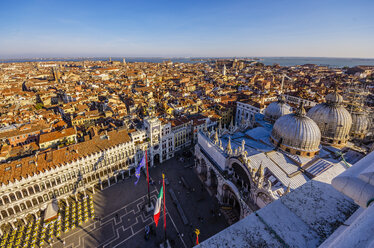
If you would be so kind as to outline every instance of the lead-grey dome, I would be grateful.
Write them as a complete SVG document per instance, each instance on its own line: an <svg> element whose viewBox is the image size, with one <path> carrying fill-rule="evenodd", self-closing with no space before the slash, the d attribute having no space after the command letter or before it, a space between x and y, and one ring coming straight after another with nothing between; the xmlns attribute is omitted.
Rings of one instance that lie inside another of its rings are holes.
<svg viewBox="0 0 374 248"><path fill-rule="evenodd" d="M351 128L352 124L352 119L350 114L342 105L343 100L342 96L336 92L329 94L325 97L326 103L319 104L314 107L310 109L307 115L316 122L321 132L322 137L321 142L327 144L334 146L341 147L345 145L349 138L349 132Z"/></svg>
<svg viewBox="0 0 374 248"><path fill-rule="evenodd" d="M305 156L314 156L320 150L320 146L321 134L319 129L317 125L311 118L307 117L304 109L302 106L293 114L285 115L279 118L275 123L272 130L271 137L273 144L280 146L280 148L290 153Z"/></svg>
<svg viewBox="0 0 374 248"><path fill-rule="evenodd" d="M356 109L352 114L351 112L352 120L352 126L350 130L350 134L353 138L357 138L361 139L365 137L368 131L370 124L369 118L367 116L365 112L359 109Z"/></svg>
<svg viewBox="0 0 374 248"><path fill-rule="evenodd" d="M278 98L278 101L270 103L267 108L266 108L264 113L265 117L265 119L273 123L279 118L282 116L292 113L291 111L291 107L286 103L284 96L282 96Z"/></svg>

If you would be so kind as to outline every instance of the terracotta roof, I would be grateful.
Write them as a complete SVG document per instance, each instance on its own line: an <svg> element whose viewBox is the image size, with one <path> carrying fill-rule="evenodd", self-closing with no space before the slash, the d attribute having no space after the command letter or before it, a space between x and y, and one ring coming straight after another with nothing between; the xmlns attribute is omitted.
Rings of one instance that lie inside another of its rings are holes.
<svg viewBox="0 0 374 248"><path fill-rule="evenodd" d="M61 139L65 137L67 137L76 134L76 132L74 128L68 128L60 131L56 131L43 134L41 134L39 140L39 144L40 144L54 140Z"/></svg>
<svg viewBox="0 0 374 248"><path fill-rule="evenodd" d="M33 156L23 158L19 160L6 163L0 164L0 183L7 185L10 182L31 176L50 170L50 169L62 166L68 162L109 148L117 145L131 141L131 139L126 130L122 130L120 131L114 131L108 132L109 139L105 138L101 138L104 136L96 136L92 139L87 141L56 150L40 153L37 157Z"/></svg>
<svg viewBox="0 0 374 248"><path fill-rule="evenodd" d="M190 120L185 117L179 117L181 118L171 120L171 126L174 127L188 123Z"/></svg>
<svg viewBox="0 0 374 248"><path fill-rule="evenodd" d="M34 132L43 130L49 128L49 126L45 124L41 124L33 125L28 124L26 125L30 125L28 129L24 128L22 128L23 126L20 127L15 130L13 130L6 132L0 133L0 139L5 138L9 138L15 136L26 134Z"/></svg>

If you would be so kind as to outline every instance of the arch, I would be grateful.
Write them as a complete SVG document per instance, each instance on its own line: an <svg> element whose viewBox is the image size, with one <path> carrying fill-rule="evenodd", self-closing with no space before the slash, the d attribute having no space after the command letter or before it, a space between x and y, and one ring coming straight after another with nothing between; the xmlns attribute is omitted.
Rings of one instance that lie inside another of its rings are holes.
<svg viewBox="0 0 374 248"><path fill-rule="evenodd" d="M35 193L33 188L31 185L29 188L28 186L28 191L30 195L34 194Z"/></svg>
<svg viewBox="0 0 374 248"><path fill-rule="evenodd" d="M44 183L40 183L40 190L43 191L46 189L45 184Z"/></svg>
<svg viewBox="0 0 374 248"><path fill-rule="evenodd" d="M39 204L40 204L44 202L43 199L43 197L42 196L38 196L38 199L37 197Z"/></svg>
<svg viewBox="0 0 374 248"><path fill-rule="evenodd" d="M17 199L19 199L23 198L21 192L19 191L17 191L15 192Z"/></svg>
<svg viewBox="0 0 374 248"><path fill-rule="evenodd" d="M231 224L239 220L242 215L243 210L240 203L240 199L234 185L230 185L230 182L227 182L222 185L222 189L221 202L222 202L224 206L228 207L232 212L232 216L230 220L227 220L232 223Z"/></svg>
<svg viewBox="0 0 374 248"><path fill-rule="evenodd" d="M22 188L22 193L24 197L30 196L29 195L29 193L25 187L23 190Z"/></svg>
<svg viewBox="0 0 374 248"><path fill-rule="evenodd" d="M159 154L155 154L154 159L153 160L154 164L160 164L160 155Z"/></svg>
<svg viewBox="0 0 374 248"><path fill-rule="evenodd" d="M40 192L40 188L38 184L34 185L34 188L35 192L39 193Z"/></svg>
<svg viewBox="0 0 374 248"><path fill-rule="evenodd" d="M66 178L65 174L63 174L60 176L61 180L62 183L66 182Z"/></svg>
<svg viewBox="0 0 374 248"><path fill-rule="evenodd" d="M212 187L216 192L218 184L218 180L217 175L214 169L212 168L209 169L210 177L210 181L211 179L210 186L211 187Z"/></svg>
<svg viewBox="0 0 374 248"><path fill-rule="evenodd" d="M230 164L229 168L234 169L233 166L234 163L238 164L235 166L238 174L242 175L244 179L245 178L247 178L249 180L247 181L246 179L245 180L248 184L248 182L249 181L249 186L252 186L252 183L250 173L248 169L245 165L243 165L242 161L234 157L230 159L229 164ZM236 166L238 166L243 170L238 169ZM244 175L245 172L246 177Z"/></svg>
<svg viewBox="0 0 374 248"><path fill-rule="evenodd" d="M11 216L14 214L14 210L12 208L8 208L7 211L10 217Z"/></svg>
<svg viewBox="0 0 374 248"><path fill-rule="evenodd" d="M22 211L26 209L26 207L25 203L21 203L20 206L20 207Z"/></svg>
<svg viewBox="0 0 374 248"><path fill-rule="evenodd" d="M237 187L240 188L247 188L249 191L251 187L251 182L248 170L238 161L234 161L233 163L232 161L231 168L233 169L234 175L234 181Z"/></svg>
<svg viewBox="0 0 374 248"><path fill-rule="evenodd" d="M7 212L8 211L2 210L1 209L1 214L3 218L7 218L9 216Z"/></svg>
<svg viewBox="0 0 374 248"><path fill-rule="evenodd" d="M14 209L16 213L22 212L21 211L21 210L19 206L17 205L13 207L15 208Z"/></svg>
<svg viewBox="0 0 374 248"><path fill-rule="evenodd" d="M5 195L4 197L3 195L3 200L4 204L9 204L10 202L10 201L7 195Z"/></svg>
<svg viewBox="0 0 374 248"><path fill-rule="evenodd" d="M51 188L51 182L48 180L46 180L45 183L47 189Z"/></svg>
<svg viewBox="0 0 374 248"><path fill-rule="evenodd" d="M10 193L9 196L10 200L13 202L17 200L15 194L14 193Z"/></svg>
<svg viewBox="0 0 374 248"><path fill-rule="evenodd" d="M108 180L106 178L102 180L101 179L101 184L103 188L107 188L105 187L109 186Z"/></svg>

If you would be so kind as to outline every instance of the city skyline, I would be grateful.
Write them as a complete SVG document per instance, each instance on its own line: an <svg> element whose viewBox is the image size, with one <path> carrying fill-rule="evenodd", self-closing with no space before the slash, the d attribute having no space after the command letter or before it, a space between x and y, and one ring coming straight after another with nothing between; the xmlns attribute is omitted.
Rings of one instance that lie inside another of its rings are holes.
<svg viewBox="0 0 374 248"><path fill-rule="evenodd" d="M167 1L157 2L145 1L140 3L112 1L105 5L99 2L53 2L33 1L18 3L10 2L0 2L0 22L7 25L0 25L0 58L63 57L98 57L102 56L125 57L300 57L374 58L374 31L373 18L370 12L374 4L369 1L360 1L353 3L349 1L339 1L300 3L296 1L268 2L248 2L236 1L228 3L221 1L187 2L171 2Z"/></svg>

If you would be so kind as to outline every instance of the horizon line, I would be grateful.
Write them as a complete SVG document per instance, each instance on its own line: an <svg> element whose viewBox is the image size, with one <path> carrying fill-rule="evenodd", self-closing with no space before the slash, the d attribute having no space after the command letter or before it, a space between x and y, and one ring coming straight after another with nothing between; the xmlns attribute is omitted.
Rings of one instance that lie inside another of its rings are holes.
<svg viewBox="0 0 374 248"><path fill-rule="evenodd" d="M39 56L14 57L9 57L1 58L0 56L0 61L8 60L12 60L41 59L75 59L90 58L94 59L111 58L129 58L127 59L144 58L142 59L151 58L161 59L163 58L167 59L186 58L197 59L195 58L204 59L216 58L221 59L232 59L239 58L237 59L260 58L321 58L344 59L367 59L372 60L374 57L337 57L331 56L333 57L313 56L121 56L117 55L115 56L59 56L43 56L37 57Z"/></svg>

